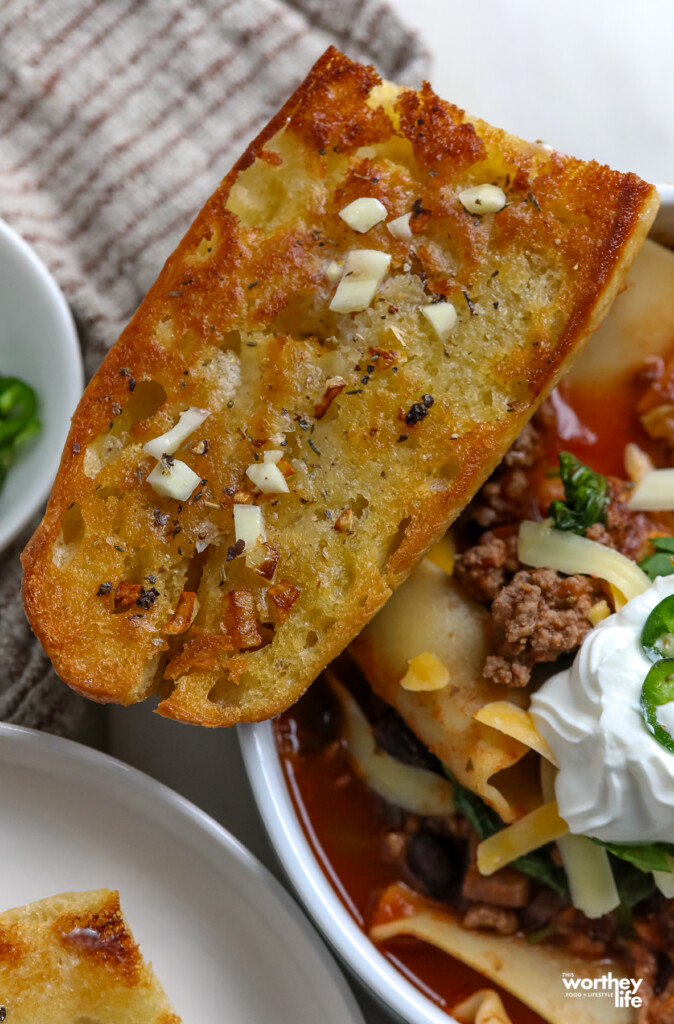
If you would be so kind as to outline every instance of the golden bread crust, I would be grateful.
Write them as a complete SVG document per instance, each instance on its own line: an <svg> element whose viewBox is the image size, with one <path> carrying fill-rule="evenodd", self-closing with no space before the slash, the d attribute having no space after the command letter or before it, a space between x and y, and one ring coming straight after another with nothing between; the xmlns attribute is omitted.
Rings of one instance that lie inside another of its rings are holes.
<svg viewBox="0 0 674 1024"><path fill-rule="evenodd" d="M605 314L656 213L657 192L638 178L524 142L466 115L424 86L420 92L384 86L376 73L331 49L239 161L204 207L87 389L77 409L45 517L23 554L25 607L34 630L66 683L93 699L128 704L160 691L159 713L184 721L217 726L266 718L286 708L365 625L474 494ZM245 471L266 449L283 447L290 493L255 495L277 562L273 579L264 579L240 557L226 558L234 542L232 505L248 484ZM193 437L209 442L205 454L189 447L177 453L203 481L187 502L159 498L145 480L155 461L143 452L142 443L170 428L188 405L207 409L211 415ZM328 310L334 290L325 269L357 247L389 252L391 267L369 309L344 316ZM384 222L359 235L338 216L346 204L363 195L381 200L391 220L411 211L412 242L394 238ZM468 214L458 197L463 188L487 182L500 184L508 200L502 212L481 217ZM233 643L222 604L228 592L247 593L248 636L262 638L255 648ZM438 297L454 304L458 323L443 343L418 310ZM184 592L198 593L198 610L190 626L174 636L163 632ZM114 608L120 582L156 591L137 604ZM268 587L281 584L295 601L273 606ZM434 399L418 418L411 413L426 394Z"/></svg>
<svg viewBox="0 0 674 1024"><path fill-rule="evenodd" d="M117 891L99 890L85 893L65 893L0 914L0 1001L11 1024L65 1024L84 1019L101 1024L114 1024L122 1019L129 1024L180 1024L150 966L145 963L121 910Z"/></svg>

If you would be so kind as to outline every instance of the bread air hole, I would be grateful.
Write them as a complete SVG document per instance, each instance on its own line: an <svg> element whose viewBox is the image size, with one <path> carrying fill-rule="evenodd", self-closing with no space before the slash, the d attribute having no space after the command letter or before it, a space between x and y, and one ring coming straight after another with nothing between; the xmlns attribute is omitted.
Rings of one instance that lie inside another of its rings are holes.
<svg viewBox="0 0 674 1024"><path fill-rule="evenodd" d="M62 518L60 531L52 550L52 561L56 567L62 569L67 567L75 556L84 537L85 525L79 503L75 502L66 510Z"/></svg>

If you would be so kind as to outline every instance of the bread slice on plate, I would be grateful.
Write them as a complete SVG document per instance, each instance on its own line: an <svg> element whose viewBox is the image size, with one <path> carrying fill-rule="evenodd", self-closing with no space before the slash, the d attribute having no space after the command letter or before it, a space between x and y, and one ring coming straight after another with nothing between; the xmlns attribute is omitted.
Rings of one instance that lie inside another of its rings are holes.
<svg viewBox="0 0 674 1024"><path fill-rule="evenodd" d="M159 692L159 713L188 722L217 726L266 718L286 708L365 625L474 494L606 313L657 212L657 192L638 178L527 143L468 116L425 86L418 92L382 83L376 72L330 49L210 197L78 404L46 515L24 553L24 600L30 622L64 681L90 698L128 704Z"/></svg>
<svg viewBox="0 0 674 1024"><path fill-rule="evenodd" d="M0 914L0 1019L8 1024L172 1024L180 1024L150 966L144 962L120 908L118 892L105 889L91 892L66 893Z"/></svg>

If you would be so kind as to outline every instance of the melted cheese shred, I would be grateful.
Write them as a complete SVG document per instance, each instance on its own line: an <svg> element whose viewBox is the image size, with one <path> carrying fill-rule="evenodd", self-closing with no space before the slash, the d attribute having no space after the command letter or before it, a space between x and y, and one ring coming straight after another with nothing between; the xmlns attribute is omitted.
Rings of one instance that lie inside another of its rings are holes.
<svg viewBox="0 0 674 1024"><path fill-rule="evenodd" d="M454 812L453 788L448 780L432 771L406 764L394 758L377 746L370 724L351 694L331 673L329 683L341 706L343 714L343 732L348 754L354 771L368 787L388 802L416 814L434 816L443 816Z"/></svg>
<svg viewBox="0 0 674 1024"><path fill-rule="evenodd" d="M669 511L674 510L674 468L665 468L663 469L653 469L643 475L633 490L627 502L628 506L631 510L646 511Z"/></svg>
<svg viewBox="0 0 674 1024"><path fill-rule="evenodd" d="M506 700L490 702L478 710L473 716L475 720L493 728L506 735L519 741L538 753L556 766L556 758L548 743L538 730L530 712Z"/></svg>
<svg viewBox="0 0 674 1024"><path fill-rule="evenodd" d="M589 918L596 919L613 910L619 905L620 899L606 849L593 842L585 836L570 833L558 839L557 846L568 881L572 904ZM556 770L552 764L542 760L541 765L541 786L544 800L550 800L554 798Z"/></svg>
<svg viewBox="0 0 674 1024"><path fill-rule="evenodd" d="M584 537L552 528L549 521L540 523L525 521L520 525L518 548L518 558L526 565L552 569L568 575L581 574L593 576L605 580L615 586L628 601L642 594L650 585L650 580L635 562L615 550Z"/></svg>
<svg viewBox="0 0 674 1024"><path fill-rule="evenodd" d="M568 833L568 826L558 813L557 801L553 800L535 809L514 823L484 840L477 846L477 867L481 874L489 876L519 857L531 852L553 841Z"/></svg>

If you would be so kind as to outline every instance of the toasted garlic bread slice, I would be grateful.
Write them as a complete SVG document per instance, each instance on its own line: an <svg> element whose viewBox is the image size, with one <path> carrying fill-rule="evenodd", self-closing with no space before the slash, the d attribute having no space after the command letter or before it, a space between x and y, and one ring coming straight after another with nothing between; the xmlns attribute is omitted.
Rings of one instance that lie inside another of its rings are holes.
<svg viewBox="0 0 674 1024"><path fill-rule="evenodd" d="M202 210L84 394L75 416L46 515L24 554L24 601L31 624L65 682L94 699L129 704L160 691L159 713L181 720L215 726L270 717L295 701L327 663L360 631L474 494L605 314L656 213L657 192L639 179L523 142L466 115L425 87L419 92L383 84L376 73L330 49L237 164Z"/></svg>
<svg viewBox="0 0 674 1024"><path fill-rule="evenodd" d="M118 893L109 889L81 893L65 893L0 914L0 1018L10 1024L116 1024L180 1024L150 966L144 962L120 908Z"/></svg>

